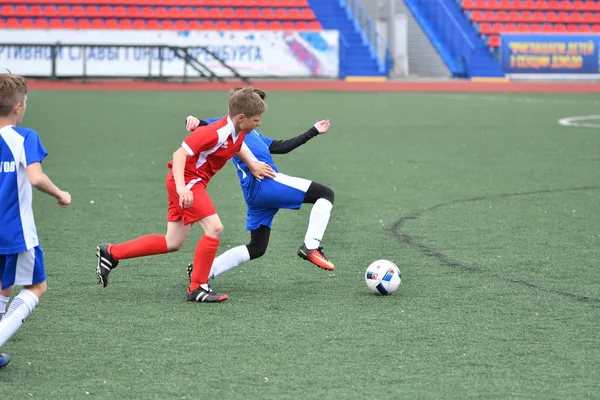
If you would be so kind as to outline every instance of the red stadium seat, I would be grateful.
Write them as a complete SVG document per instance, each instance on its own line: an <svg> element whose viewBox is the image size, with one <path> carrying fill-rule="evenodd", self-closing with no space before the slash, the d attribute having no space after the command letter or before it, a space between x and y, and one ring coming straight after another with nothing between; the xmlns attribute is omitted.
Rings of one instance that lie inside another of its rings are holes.
<svg viewBox="0 0 600 400"><path fill-rule="evenodd" d="M284 21L283 22L283 29L286 30L294 30L296 29L296 25L294 21L288 20Z"/></svg>
<svg viewBox="0 0 600 400"><path fill-rule="evenodd" d="M235 8L235 18L239 20L242 20L249 19L249 17L248 10L245 8Z"/></svg>
<svg viewBox="0 0 600 400"><path fill-rule="evenodd" d="M119 22L119 28L121 29L128 30L133 29L133 24L131 20L129 19L120 19Z"/></svg>
<svg viewBox="0 0 600 400"><path fill-rule="evenodd" d="M494 33L494 31L492 25L489 23L482 23L479 28L480 33L486 35L490 35Z"/></svg>
<svg viewBox="0 0 600 400"><path fill-rule="evenodd" d="M488 45L491 47L499 47L500 45L500 38L497 36L492 36L489 38Z"/></svg>
<svg viewBox="0 0 600 400"><path fill-rule="evenodd" d="M158 21L160 20L155 19L151 19L147 21L146 22L146 28L150 30L160 30L161 28L161 22Z"/></svg>
<svg viewBox="0 0 600 400"><path fill-rule="evenodd" d="M18 19L14 18L9 18L6 22L6 27L11 29L20 28L20 22Z"/></svg>
<svg viewBox="0 0 600 400"><path fill-rule="evenodd" d="M309 21L308 23L310 31L311 30L317 30L319 31L323 29L321 23L317 20L314 21Z"/></svg>
<svg viewBox="0 0 600 400"><path fill-rule="evenodd" d="M164 20L161 22L160 29L167 30L174 30L175 28L174 24L172 20Z"/></svg>
<svg viewBox="0 0 600 400"><path fill-rule="evenodd" d="M52 5L49 5L44 7L44 16L49 17L57 17L58 15L58 11L56 7Z"/></svg>
<svg viewBox="0 0 600 400"><path fill-rule="evenodd" d="M174 28L177 30L181 31L185 31L189 30L189 25L187 21L183 20L177 20L176 19Z"/></svg>
<svg viewBox="0 0 600 400"><path fill-rule="evenodd" d="M216 21L215 28L218 30L227 30L229 29L229 25L227 21L223 19Z"/></svg>
<svg viewBox="0 0 600 400"><path fill-rule="evenodd" d="M81 18L81 19L76 20L76 25L77 29L89 29L91 28L91 24L89 19L85 18Z"/></svg>
<svg viewBox="0 0 600 400"><path fill-rule="evenodd" d="M590 25L584 24L580 25L579 26L579 32L586 33L591 33L592 31Z"/></svg>
<svg viewBox="0 0 600 400"><path fill-rule="evenodd" d="M304 19L300 10L301 9L295 8L293 8L289 10L288 15L289 18L295 20Z"/></svg>
<svg viewBox="0 0 600 400"><path fill-rule="evenodd" d="M30 15L28 7L24 5L18 5L14 10L14 15L20 17L27 17Z"/></svg>
<svg viewBox="0 0 600 400"><path fill-rule="evenodd" d="M133 29L138 29L142 30L146 29L146 24L145 20L141 19L135 19L133 23Z"/></svg>
<svg viewBox="0 0 600 400"><path fill-rule="evenodd" d="M202 29L205 30L213 30L216 28L215 25L214 21L210 20L206 20L202 22Z"/></svg>
<svg viewBox="0 0 600 400"><path fill-rule="evenodd" d="M305 9L301 9L301 18L305 20L315 20L316 18L316 17L312 9L310 8L303 8Z"/></svg>
<svg viewBox="0 0 600 400"><path fill-rule="evenodd" d="M36 30L37 29L48 29L48 23L47 19L43 18L36 18L34 22Z"/></svg>
<svg viewBox="0 0 600 400"><path fill-rule="evenodd" d="M195 18L202 20L209 19L209 13L207 9L205 8L197 8L195 12Z"/></svg>
<svg viewBox="0 0 600 400"><path fill-rule="evenodd" d="M269 24L269 29L274 30L282 30L283 28L283 26L281 22L279 21L271 21L267 24Z"/></svg>
<svg viewBox="0 0 600 400"><path fill-rule="evenodd" d="M542 26L539 24L532 24L530 27L530 31L533 32L538 33L542 32Z"/></svg>
<svg viewBox="0 0 600 400"><path fill-rule="evenodd" d="M35 5L30 8L30 12L32 17L43 17L43 9L42 7L38 5Z"/></svg>
<svg viewBox="0 0 600 400"><path fill-rule="evenodd" d="M86 16L85 9L80 5L76 5L78 6L73 6L71 9L71 15L75 18L82 18Z"/></svg>
<svg viewBox="0 0 600 400"><path fill-rule="evenodd" d="M141 9L138 7L134 6L131 6L127 7L127 16L130 18L141 18Z"/></svg>
<svg viewBox="0 0 600 400"><path fill-rule="evenodd" d="M486 19L483 12L479 11L480 10L476 10L471 13L470 17L473 22L477 22L477 23L481 22L486 21Z"/></svg>
<svg viewBox="0 0 600 400"><path fill-rule="evenodd" d="M231 19L235 19L236 17L236 15L234 9L230 7L229 7L222 9L220 18L229 20Z"/></svg>
<svg viewBox="0 0 600 400"><path fill-rule="evenodd" d="M215 20L223 18L222 17L221 10L218 8L210 8L208 13L208 17Z"/></svg>
<svg viewBox="0 0 600 400"><path fill-rule="evenodd" d="M287 10L283 8L278 8L276 9L275 10L275 18L279 20L288 20L289 18L289 16Z"/></svg>
<svg viewBox="0 0 600 400"><path fill-rule="evenodd" d="M105 28L108 29L119 29L119 24L117 19L111 18L112 19L107 19L105 23Z"/></svg>
<svg viewBox="0 0 600 400"><path fill-rule="evenodd" d="M251 30L255 29L255 23L252 21L247 20L242 22L242 28L246 30Z"/></svg>
<svg viewBox="0 0 600 400"><path fill-rule="evenodd" d="M600 33L600 24L596 24L592 26L592 32L599 33Z"/></svg>
<svg viewBox="0 0 600 400"><path fill-rule="evenodd" d="M95 18L99 17L99 9L95 6L87 6L85 10L85 16L88 18Z"/></svg>
<svg viewBox="0 0 600 400"><path fill-rule="evenodd" d="M101 6L99 10L99 17L106 18L111 18L114 16L112 8L109 6Z"/></svg>
<svg viewBox="0 0 600 400"><path fill-rule="evenodd" d="M63 27L62 20L58 18L52 18L51 20L50 18L49 25L50 29L59 29Z"/></svg>
<svg viewBox="0 0 600 400"><path fill-rule="evenodd" d="M200 30L202 29L202 25L201 25L200 21L196 20L191 20L189 23L189 30Z"/></svg>
<svg viewBox="0 0 600 400"><path fill-rule="evenodd" d="M264 8L262 12L262 18L268 20L275 20L276 18L275 12L273 8Z"/></svg>
<svg viewBox="0 0 600 400"><path fill-rule="evenodd" d="M141 17L144 18L149 19L154 18L154 12L152 8L150 7L143 7L141 10Z"/></svg>
<svg viewBox="0 0 600 400"><path fill-rule="evenodd" d="M234 20L229 23L229 29L232 30L242 30L242 24L240 21Z"/></svg>
<svg viewBox="0 0 600 400"><path fill-rule="evenodd" d="M256 24L256 29L259 30L268 30L269 28L269 26L267 22L263 20L262 21L258 21Z"/></svg>
<svg viewBox="0 0 600 400"><path fill-rule="evenodd" d="M15 16L16 12L15 8L11 5L4 5L0 10L0 14L5 17L10 17Z"/></svg>
<svg viewBox="0 0 600 400"><path fill-rule="evenodd" d="M553 11L550 11L546 13L546 21L552 23L560 22L559 21L558 14Z"/></svg>
<svg viewBox="0 0 600 400"><path fill-rule="evenodd" d="M105 23L103 19L99 18L93 18L91 22L91 28L94 29L104 29L105 27Z"/></svg>
<svg viewBox="0 0 600 400"><path fill-rule="evenodd" d="M526 23L531 23L535 22L535 18L533 12L528 11L524 11L521 15L521 20Z"/></svg>
<svg viewBox="0 0 600 400"><path fill-rule="evenodd" d="M164 7L157 7L154 11L154 17L160 19L165 19L169 18L168 15L167 9Z"/></svg>
<svg viewBox="0 0 600 400"><path fill-rule="evenodd" d="M262 14L259 8L250 8L248 14L250 19L254 20L258 20L262 18Z"/></svg>
<svg viewBox="0 0 600 400"><path fill-rule="evenodd" d="M182 10L181 15L181 17L185 19L193 19L195 14L194 13L194 9L193 9L190 7L186 7Z"/></svg>
<svg viewBox="0 0 600 400"><path fill-rule="evenodd" d="M76 20L72 18L68 18L63 21L63 28L66 29L76 29L77 26L76 21Z"/></svg>
<svg viewBox="0 0 600 400"><path fill-rule="evenodd" d="M128 13L126 8L123 6L116 6L114 10L114 17L119 18L124 18L128 17Z"/></svg>
<svg viewBox="0 0 600 400"><path fill-rule="evenodd" d="M22 29L30 29L34 28L34 23L33 19L29 18L24 18L20 20L21 24L20 24Z"/></svg>

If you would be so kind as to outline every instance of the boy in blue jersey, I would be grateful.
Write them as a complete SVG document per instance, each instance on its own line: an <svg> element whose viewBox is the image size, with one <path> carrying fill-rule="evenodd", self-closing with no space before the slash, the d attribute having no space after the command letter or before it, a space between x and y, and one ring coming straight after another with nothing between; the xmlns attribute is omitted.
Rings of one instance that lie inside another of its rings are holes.
<svg viewBox="0 0 600 400"><path fill-rule="evenodd" d="M213 278L247 261L261 257L267 249L274 216L281 209L299 209L303 203L313 204L304 242L297 251L298 256L326 270L334 270L334 265L324 254L320 245L328 223L334 200L334 192L328 187L306 179L289 176L279 172L272 158L271 154L286 154L320 134L325 134L331 125L327 119L318 122L306 132L288 140L275 140L261 135L256 129L246 135L244 141L258 161L268 164L277 173L275 178L261 181L254 178L244 163L235 156L232 160L237 170L247 207L247 220L246 229L250 231L251 236L249 245L234 247L214 259L210 275ZM200 120L192 115L186 118L186 129L190 131L202 125L209 124L219 119ZM255 88L256 93L265 100L267 94ZM240 89L234 88L232 93Z"/></svg>
<svg viewBox="0 0 600 400"><path fill-rule="evenodd" d="M36 132L30 129L17 127L22 121L26 110L27 96L27 82L21 77L9 74L0 74L0 228L0 323L0 349L20 327L36 306L47 288L42 249L39 243L32 208L32 186L43 192L55 197L59 206L65 208L71 203L71 195L57 188L42 170L41 163L47 154ZM24 287L14 298L6 311L15 284ZM6 366L11 359L7 354L0 354L0 368Z"/></svg>

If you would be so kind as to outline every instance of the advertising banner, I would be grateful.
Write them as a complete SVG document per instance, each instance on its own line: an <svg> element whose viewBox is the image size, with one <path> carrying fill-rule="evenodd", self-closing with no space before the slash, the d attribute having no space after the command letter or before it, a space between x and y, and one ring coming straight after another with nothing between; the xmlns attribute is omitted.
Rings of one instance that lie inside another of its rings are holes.
<svg viewBox="0 0 600 400"><path fill-rule="evenodd" d="M599 50L600 42L600 35L568 34L503 34L501 38L501 61L505 73L510 74L574 74L587 75L600 73L600 54Z"/></svg>
<svg viewBox="0 0 600 400"><path fill-rule="evenodd" d="M84 73L84 58L86 76L159 76L161 67L163 76L182 76L186 74L191 77L198 74L171 50L164 49L162 55L157 48L133 47L116 47L129 45L144 46L174 46L183 47L204 46L245 77L337 77L339 73L339 31L186 31L108 30L0 30L0 66L9 69L14 73L29 76L50 76L52 69L52 49L40 44L70 44L87 45L91 47L58 47L56 57L56 76L78 76ZM218 76L228 77L234 74L202 49L190 49L189 54L211 69ZM7 46L15 43L21 46Z"/></svg>

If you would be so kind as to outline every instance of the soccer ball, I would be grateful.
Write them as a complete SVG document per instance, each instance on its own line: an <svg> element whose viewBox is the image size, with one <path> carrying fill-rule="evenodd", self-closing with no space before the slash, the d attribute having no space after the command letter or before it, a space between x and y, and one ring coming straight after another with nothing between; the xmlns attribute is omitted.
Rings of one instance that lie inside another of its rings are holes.
<svg viewBox="0 0 600 400"><path fill-rule="evenodd" d="M365 278L366 284L370 291L382 295L386 295L394 293L399 287L401 283L401 273L398 267L392 262L388 260L378 260L369 265L365 273Z"/></svg>

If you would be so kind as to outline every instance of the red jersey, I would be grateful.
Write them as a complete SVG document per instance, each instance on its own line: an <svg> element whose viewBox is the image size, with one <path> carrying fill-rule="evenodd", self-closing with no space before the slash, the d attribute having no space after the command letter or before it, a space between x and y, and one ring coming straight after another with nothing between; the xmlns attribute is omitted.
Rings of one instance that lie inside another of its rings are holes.
<svg viewBox="0 0 600 400"><path fill-rule="evenodd" d="M184 179L188 189L200 181L205 187L210 180L236 153L240 151L246 134L242 132L235 136L235 129L232 121L226 116L221 121L216 121L211 124L197 128L189 135L184 140L182 145L189 155L186 160L184 175ZM172 161L167 165L172 169Z"/></svg>

